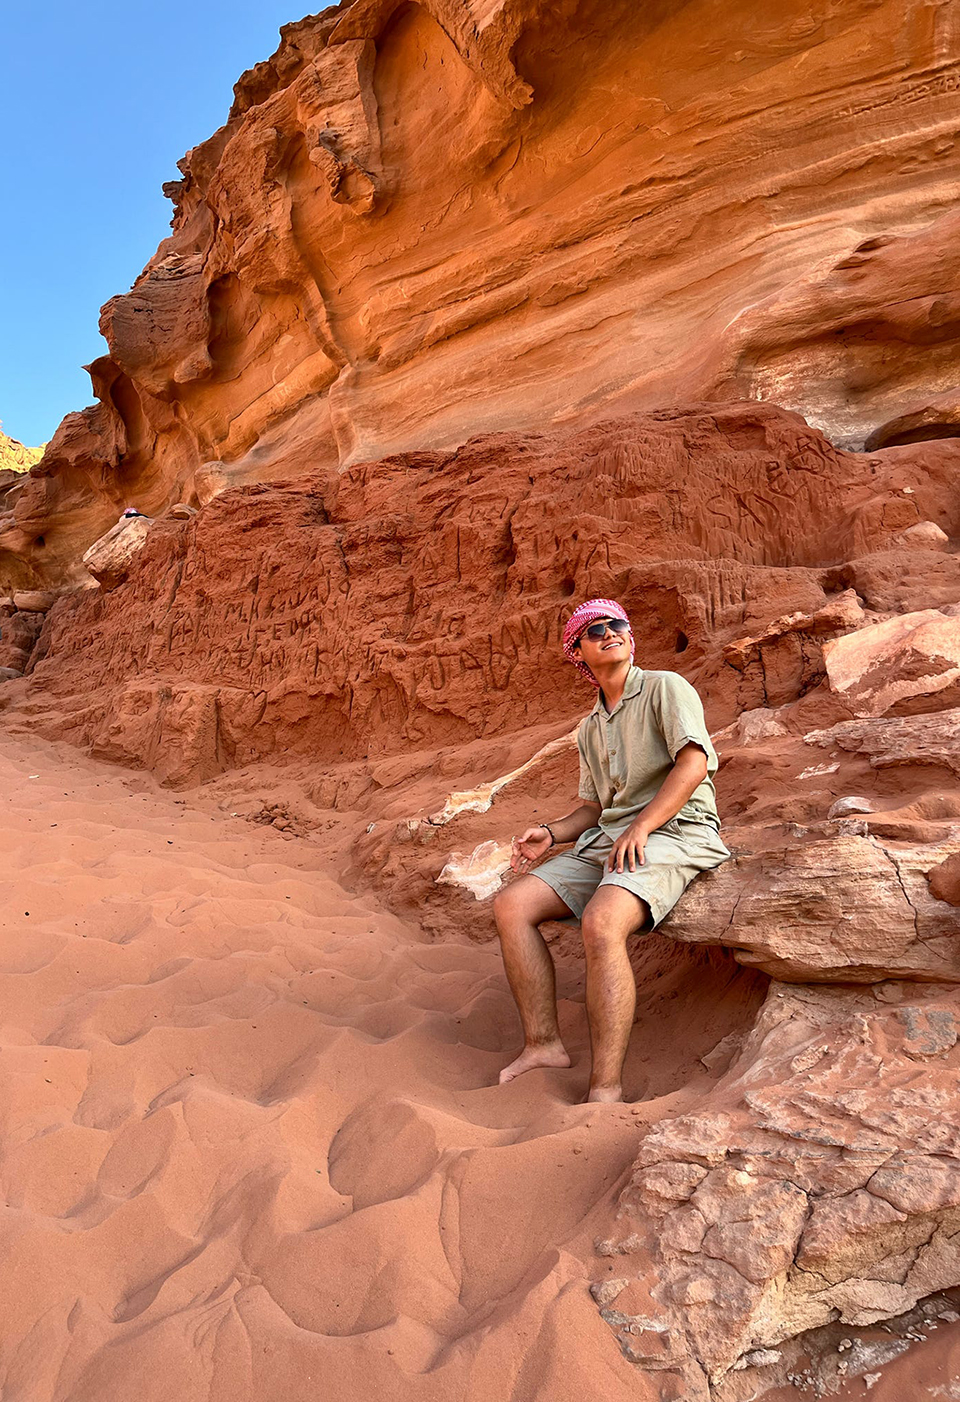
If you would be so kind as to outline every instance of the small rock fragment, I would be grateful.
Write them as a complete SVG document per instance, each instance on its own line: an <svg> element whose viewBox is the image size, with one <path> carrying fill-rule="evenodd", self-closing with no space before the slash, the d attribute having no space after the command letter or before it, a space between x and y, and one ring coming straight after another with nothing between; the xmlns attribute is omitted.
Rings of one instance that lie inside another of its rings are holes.
<svg viewBox="0 0 960 1402"><path fill-rule="evenodd" d="M917 548L923 548L937 550L945 550L949 545L949 537L936 523L929 521L921 521L901 532L897 538L898 542Z"/></svg>
<svg viewBox="0 0 960 1402"><path fill-rule="evenodd" d="M870 813L874 811L873 805L870 799L858 796L847 796L836 800L831 806L827 815L829 819L833 819L857 813Z"/></svg>
<svg viewBox="0 0 960 1402"><path fill-rule="evenodd" d="M736 723L736 729L740 743L746 746L757 743L767 738L787 735L787 728L779 719L774 711L762 707L744 711L739 717Z"/></svg>
<svg viewBox="0 0 960 1402"><path fill-rule="evenodd" d="M57 591L35 590L33 591L18 591L13 594L13 605L19 611L46 613L58 599Z"/></svg>
<svg viewBox="0 0 960 1402"><path fill-rule="evenodd" d="M590 1293L596 1303L602 1308L608 1307L626 1287L630 1283L627 1277L615 1278L592 1282L590 1286Z"/></svg>
<svg viewBox="0 0 960 1402"><path fill-rule="evenodd" d="M510 869L511 845L489 840L480 844L470 853L452 852L436 879L437 883L461 887L472 893L478 901L486 899L500 890L503 876Z"/></svg>
<svg viewBox="0 0 960 1402"><path fill-rule="evenodd" d="M745 1353L735 1366L738 1370L749 1367L762 1367L771 1366L781 1360L782 1356L780 1351L772 1349L762 1348Z"/></svg>

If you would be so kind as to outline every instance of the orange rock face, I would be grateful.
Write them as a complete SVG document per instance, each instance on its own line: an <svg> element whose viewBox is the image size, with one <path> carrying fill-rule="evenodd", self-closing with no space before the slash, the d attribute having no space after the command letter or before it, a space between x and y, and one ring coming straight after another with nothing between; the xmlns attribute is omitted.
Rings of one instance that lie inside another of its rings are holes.
<svg viewBox="0 0 960 1402"><path fill-rule="evenodd" d="M957 240L957 21L950 6L899 0L787 1L758 20L755 7L693 1L664 11L627 3L480 5L473 0L361 0L286 27L277 54L241 78L227 125L182 160L183 179L169 186L175 226L130 293L114 298L102 311L109 353L90 367L98 406L66 419L0 535L0 575L19 567L35 582L64 579L130 500L151 516L194 492L212 462L234 483L282 477L307 465L344 467L408 450L452 448L481 432L559 427L701 398L766 398L796 410L848 447L955 433L958 365Z"/></svg>
<svg viewBox="0 0 960 1402"><path fill-rule="evenodd" d="M81 1317L72 1365L103 1396L122 1325L122 1379L150 1374L154 1348L194 1369L197 1314L232 1281L256 1280L263 1333L244 1319L239 1356L280 1358L295 1390L313 1367L307 1337L353 1395L502 1397L507 1353L514 1396L746 1402L811 1350L823 1360L847 1331L901 1318L960 1281L960 869L960 588L958 23L949 6L896 0L743 5L359 0L286 27L278 53L241 78L227 125L182 161L172 231L131 292L103 308L110 353L90 367L98 405L67 417L29 478L0 485L0 714L21 754L4 768L9 827L31 896L4 968L26 1146L10 1173L11 1231L39 1234L1 1279L18 1377L42 1348L55 1392L69 1372L47 1337L86 1291L47 1266L34 1297L20 1299L20 1277L97 1220L114 1232L109 1308ZM497 1102L493 1075L517 1035L489 915L515 831L568 810L576 782L571 727L594 700L558 647L571 603L591 594L618 597L632 614L642 667L676 669L699 687L721 759L717 789L732 861L698 880L657 935L632 947L641 1009L624 1085L640 1106L573 1105L588 1055L581 943L570 927L549 930L575 1064ZM68 834L38 822L35 859L20 831L68 788L32 761L39 734L203 793L205 845L178 856L172 797L156 794L142 851L121 840L138 807L113 795L108 854L87 816L102 782L90 772ZM48 1121L35 1069L48 1052L72 1068ZM52 852L84 895L69 928L46 863ZM832 1393L879 1355L861 1350L815 1384ZM214 818L273 829L228 851ZM170 1178L135 1170L169 1134ZM294 843L305 879L289 892L280 845ZM237 1108L260 1125L255 1141L230 1130ZM148 1280L126 1254L143 1233Z"/></svg>

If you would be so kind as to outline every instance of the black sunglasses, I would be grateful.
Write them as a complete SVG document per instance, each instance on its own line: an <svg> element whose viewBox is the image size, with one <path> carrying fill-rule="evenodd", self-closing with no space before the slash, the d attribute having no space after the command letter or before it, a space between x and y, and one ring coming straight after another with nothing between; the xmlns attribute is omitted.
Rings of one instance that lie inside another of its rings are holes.
<svg viewBox="0 0 960 1402"><path fill-rule="evenodd" d="M613 618L597 622L587 627L580 636L579 641L585 636L593 640L598 640L603 638L609 628L614 634L624 634L630 632L630 625L628 621L620 618Z"/></svg>

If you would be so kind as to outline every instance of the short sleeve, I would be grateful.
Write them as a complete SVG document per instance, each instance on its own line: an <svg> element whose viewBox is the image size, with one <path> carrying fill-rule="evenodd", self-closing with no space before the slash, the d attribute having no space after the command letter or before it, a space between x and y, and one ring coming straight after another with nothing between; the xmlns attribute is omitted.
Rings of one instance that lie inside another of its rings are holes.
<svg viewBox="0 0 960 1402"><path fill-rule="evenodd" d="M601 800L589 765L586 757L581 726L577 739L579 758L579 778L578 797L587 802L601 804Z"/></svg>
<svg viewBox="0 0 960 1402"><path fill-rule="evenodd" d="M692 685L678 674L666 673L662 678L658 691L656 708L657 716L671 759L675 760L680 750L688 743L694 743L703 749L708 761L708 772L713 774L718 766L717 757L707 729L700 697Z"/></svg>

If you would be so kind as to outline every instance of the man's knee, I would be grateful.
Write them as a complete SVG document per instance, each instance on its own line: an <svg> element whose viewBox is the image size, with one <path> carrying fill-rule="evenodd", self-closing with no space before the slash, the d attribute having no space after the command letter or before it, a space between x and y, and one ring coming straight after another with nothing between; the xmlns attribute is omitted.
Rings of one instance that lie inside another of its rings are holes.
<svg viewBox="0 0 960 1402"><path fill-rule="evenodd" d="M532 876L524 876L503 888L495 897L493 903L493 912L498 931L501 935L519 924L538 926L548 920L562 918L570 913L564 902L547 884Z"/></svg>
<svg viewBox="0 0 960 1402"><path fill-rule="evenodd" d="M599 893L587 905L581 919L581 932L586 954L599 953L624 943L629 935L645 928L650 923L650 912L647 903L630 893L624 892L612 901L607 895Z"/></svg>
<svg viewBox="0 0 960 1402"><path fill-rule="evenodd" d="M622 944L626 937L626 931L621 931L614 922L604 916L602 911L591 911L589 904L581 918L581 933L586 954L600 953L618 944Z"/></svg>
<svg viewBox="0 0 960 1402"><path fill-rule="evenodd" d="M516 897L510 885L496 894L493 901L493 914L498 930L503 928L505 924L509 923L517 904Z"/></svg>
<svg viewBox="0 0 960 1402"><path fill-rule="evenodd" d="M518 921L528 921L533 917L533 896L525 880L516 881L505 887L494 897L493 911L498 930L502 931Z"/></svg>

